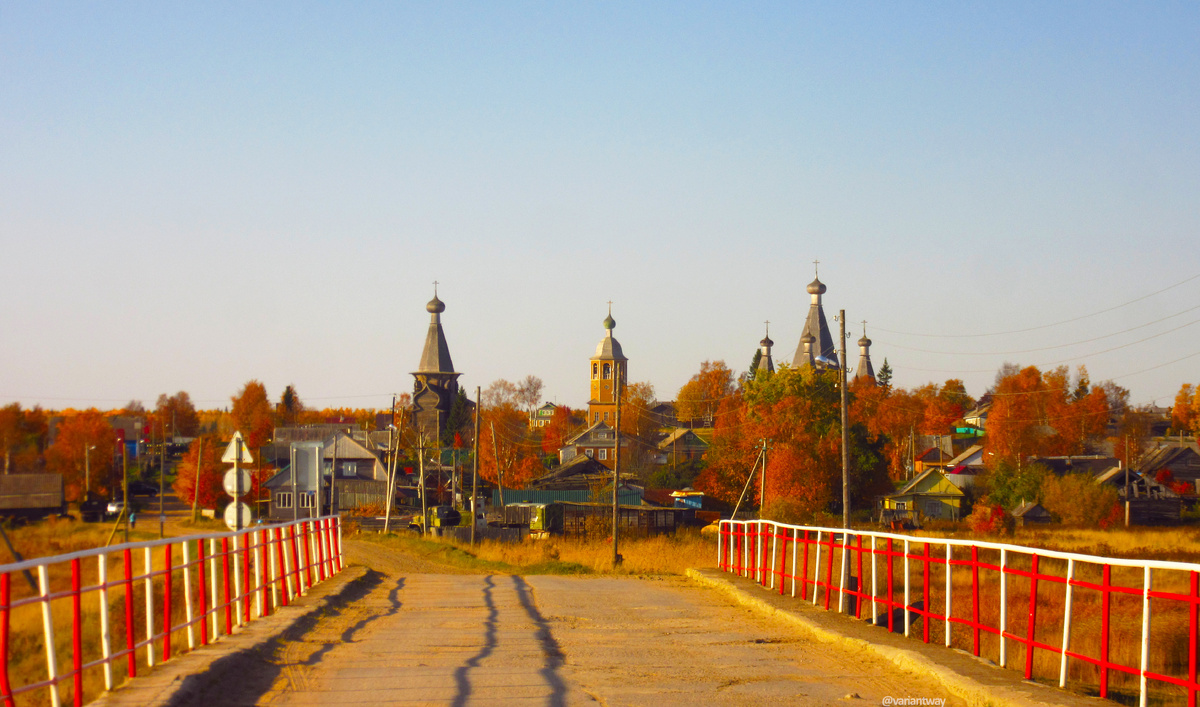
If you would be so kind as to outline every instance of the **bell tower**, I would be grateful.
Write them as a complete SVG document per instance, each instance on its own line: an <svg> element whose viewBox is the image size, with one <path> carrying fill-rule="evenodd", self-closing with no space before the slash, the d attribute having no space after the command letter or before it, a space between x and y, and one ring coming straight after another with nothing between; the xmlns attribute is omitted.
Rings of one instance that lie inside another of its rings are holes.
<svg viewBox="0 0 1200 707"><path fill-rule="evenodd" d="M618 380L623 387L627 381L627 360L618 341L612 336L616 323L611 314L611 301L608 315L603 322L606 334L597 347L590 361L590 397L588 405L588 424L592 425L598 422L604 422L611 426L615 423L616 403L616 384Z"/></svg>
<svg viewBox="0 0 1200 707"><path fill-rule="evenodd" d="M426 309L432 316L418 370L412 373L415 380L413 396L412 423L415 428L438 438L444 431L449 418L450 410L458 391L457 379L461 374L454 371L440 317L446 306L437 296L436 283L434 297L427 305Z"/></svg>

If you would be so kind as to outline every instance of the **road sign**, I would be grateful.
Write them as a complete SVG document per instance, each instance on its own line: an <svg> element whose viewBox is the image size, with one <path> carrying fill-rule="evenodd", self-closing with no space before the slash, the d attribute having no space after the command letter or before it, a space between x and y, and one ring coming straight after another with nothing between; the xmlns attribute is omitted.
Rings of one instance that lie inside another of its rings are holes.
<svg viewBox="0 0 1200 707"><path fill-rule="evenodd" d="M240 517L240 528L247 528L252 520L251 513L251 509L247 503L236 501L227 506L224 513L224 519L228 529L235 530L239 528L239 515Z"/></svg>
<svg viewBox="0 0 1200 707"><path fill-rule="evenodd" d="M252 481L250 473L245 469L229 469L226 473L223 480L223 487L226 493L235 498L244 495L252 490ZM240 475L240 493L238 493L238 478Z"/></svg>
<svg viewBox="0 0 1200 707"><path fill-rule="evenodd" d="M249 464L254 462L248 448L244 441L240 432L236 432L233 438L230 442L222 456L221 461L224 463L231 463L239 462L242 464ZM241 455L239 460L237 451L240 443Z"/></svg>

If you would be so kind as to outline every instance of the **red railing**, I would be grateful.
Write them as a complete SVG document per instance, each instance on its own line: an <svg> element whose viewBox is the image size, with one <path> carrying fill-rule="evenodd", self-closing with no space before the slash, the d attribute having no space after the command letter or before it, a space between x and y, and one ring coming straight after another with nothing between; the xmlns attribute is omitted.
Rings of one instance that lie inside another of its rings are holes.
<svg viewBox="0 0 1200 707"><path fill-rule="evenodd" d="M104 691L114 687L114 664L123 660L127 677L136 677L140 657L148 667L179 654L184 639L188 650L219 640L252 620L269 615L314 585L314 568L318 581L342 570L341 523L336 515L227 533L181 537L95 549L0 566L0 703L12 707L19 697L45 689L55 707L65 700L79 706L85 703L85 677L102 674ZM30 651L45 651L44 681L29 674ZM59 645L55 631L70 622L70 644ZM96 562L96 584L85 584L84 565ZM84 596L95 596L95 615L85 610ZM11 581L14 574L29 577L28 586ZM13 618L17 619L25 633L19 636L14 633ZM69 669L63 671L61 652L69 653ZM134 568L136 553L142 556L140 573ZM144 599L144 611L138 612L137 594ZM121 592L120 602L113 603L112 592ZM110 579L111 569L119 570L119 579ZM41 614L40 632L36 627L36 612ZM114 647L114 628L121 638Z"/></svg>
<svg viewBox="0 0 1200 707"><path fill-rule="evenodd" d="M719 569L746 577L767 588L795 597L829 609L836 594L837 609L909 637L919 621L922 641L929 643L939 623L943 641L1011 668L1013 649L1025 678L1057 679L1060 688L1070 683L1094 685L1102 698L1121 692L1138 695L1143 707L1149 698L1196 707L1200 690L1197 649L1200 641L1200 564L1110 558L997 543L900 535L890 533L788 525L769 521L721 521L717 561Z"/></svg>

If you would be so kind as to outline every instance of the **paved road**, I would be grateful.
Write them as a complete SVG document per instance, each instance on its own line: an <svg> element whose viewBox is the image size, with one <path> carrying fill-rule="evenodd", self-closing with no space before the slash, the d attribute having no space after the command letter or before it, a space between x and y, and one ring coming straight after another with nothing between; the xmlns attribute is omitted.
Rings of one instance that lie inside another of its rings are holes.
<svg viewBox="0 0 1200 707"><path fill-rule="evenodd" d="M885 696L949 698L933 680L905 673L871 656L809 641L791 629L773 624L684 579L433 574L418 559L390 556L376 546L348 543L349 557L372 567L359 598L334 615L323 618L301 640L284 644L272 657L246 665L243 678L191 696L191 704L353 705L474 704L605 705L880 704Z"/></svg>

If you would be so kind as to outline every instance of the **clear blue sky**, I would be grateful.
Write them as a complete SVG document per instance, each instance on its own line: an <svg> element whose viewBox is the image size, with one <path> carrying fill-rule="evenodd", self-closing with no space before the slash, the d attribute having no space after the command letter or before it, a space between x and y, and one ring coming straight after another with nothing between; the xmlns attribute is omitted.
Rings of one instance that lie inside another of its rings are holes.
<svg viewBox="0 0 1200 707"><path fill-rule="evenodd" d="M1168 403L1183 382L1200 383L1200 308L1200 224L1200 6L1193 3L1004 3L881 3L5 3L0 9L0 332L0 403L113 407L183 389L204 407L223 405L248 378L262 379L274 398L291 382L309 405L388 406L393 392L410 390L429 318L424 308L438 279L453 359L467 388L534 373L545 380L547 398L577 407L587 400L586 370L610 299L633 380L648 381L668 400L706 358L746 369L768 319L779 360L791 360L806 315L813 260L820 258L828 313L868 322L876 367L887 357L903 387L958 377L979 396L1001 363L1087 365L1094 381L1113 378L1141 402ZM1180 283L1177 287L1091 318L1045 327L1120 305Z"/></svg>

